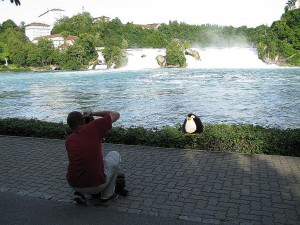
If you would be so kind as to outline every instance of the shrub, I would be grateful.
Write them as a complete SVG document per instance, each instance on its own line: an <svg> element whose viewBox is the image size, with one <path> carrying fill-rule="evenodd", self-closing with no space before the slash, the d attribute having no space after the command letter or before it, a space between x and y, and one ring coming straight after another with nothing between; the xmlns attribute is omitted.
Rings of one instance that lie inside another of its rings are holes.
<svg viewBox="0 0 300 225"><path fill-rule="evenodd" d="M67 125L66 125L62 123L56 123L50 122L40 121L36 119L23 119L13 118L9 118L7 119L0 119L0 134L4 135L21 136L31 137L50 138L62 139L66 138L68 133L70 133L70 130Z"/></svg>
<svg viewBox="0 0 300 225"><path fill-rule="evenodd" d="M186 67L186 59L184 53L185 50L183 45L180 41L176 40L173 40L166 48L166 61L167 67Z"/></svg>
<svg viewBox="0 0 300 225"><path fill-rule="evenodd" d="M143 127L131 127L127 128L121 127L113 127L105 136L104 142L119 144L142 145L161 147L194 149L212 151L233 152L259 154L270 154L292 156L300 157L300 129L288 129L284 130L276 128L265 128L260 126L248 125L210 124L205 124L203 133L191 136L187 136L182 133L182 127L180 123L173 127L167 126L160 128L147 129ZM0 135L8 135L34 137L65 139L71 131L66 124L41 121L34 119L22 119L12 118L10 119L0 119Z"/></svg>

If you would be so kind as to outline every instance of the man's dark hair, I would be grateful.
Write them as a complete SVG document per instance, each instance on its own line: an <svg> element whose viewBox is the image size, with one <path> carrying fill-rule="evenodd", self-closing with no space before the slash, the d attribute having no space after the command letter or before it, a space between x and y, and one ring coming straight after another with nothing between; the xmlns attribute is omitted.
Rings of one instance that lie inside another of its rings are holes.
<svg viewBox="0 0 300 225"><path fill-rule="evenodd" d="M84 123L84 118L81 112L75 111L74 111L70 113L69 114L67 118L67 122L69 126L72 130L74 130L78 127L76 126L83 125Z"/></svg>

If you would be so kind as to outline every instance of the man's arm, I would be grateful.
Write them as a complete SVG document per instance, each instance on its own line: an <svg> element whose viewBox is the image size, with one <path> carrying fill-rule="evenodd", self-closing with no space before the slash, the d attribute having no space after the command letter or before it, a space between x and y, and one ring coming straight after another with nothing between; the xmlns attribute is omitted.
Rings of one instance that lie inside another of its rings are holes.
<svg viewBox="0 0 300 225"><path fill-rule="evenodd" d="M103 117L107 115L110 115L112 122L112 123L119 119L120 117L120 113L115 111L94 111L92 112L86 112L85 111L84 116L90 116L90 115L94 116L98 116Z"/></svg>

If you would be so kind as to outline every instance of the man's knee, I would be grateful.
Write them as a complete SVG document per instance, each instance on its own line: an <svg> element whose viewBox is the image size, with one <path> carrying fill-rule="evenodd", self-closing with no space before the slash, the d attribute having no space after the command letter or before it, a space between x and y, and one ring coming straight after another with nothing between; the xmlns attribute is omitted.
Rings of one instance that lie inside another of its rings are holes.
<svg viewBox="0 0 300 225"><path fill-rule="evenodd" d="M121 162L121 158L120 154L116 151L110 151L107 155L106 157L111 159L117 163L115 164L119 164Z"/></svg>
<svg viewBox="0 0 300 225"><path fill-rule="evenodd" d="M114 169L118 169L120 165L121 159L121 157L119 153L115 151L113 151L109 152L105 157L105 160L108 166L114 170Z"/></svg>

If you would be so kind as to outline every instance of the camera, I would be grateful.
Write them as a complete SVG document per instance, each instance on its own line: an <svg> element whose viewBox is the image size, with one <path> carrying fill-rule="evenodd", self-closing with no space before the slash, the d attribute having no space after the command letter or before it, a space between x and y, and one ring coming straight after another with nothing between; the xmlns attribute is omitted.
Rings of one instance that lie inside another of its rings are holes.
<svg viewBox="0 0 300 225"><path fill-rule="evenodd" d="M83 113L85 124L87 124L93 121L94 119L94 118L91 113L91 110L90 113L87 113L87 111L84 111ZM87 116L88 115L90 116Z"/></svg>
<svg viewBox="0 0 300 225"><path fill-rule="evenodd" d="M84 117L85 123L86 124L87 124L93 121L94 119L94 117L92 116L86 116L88 117Z"/></svg>

